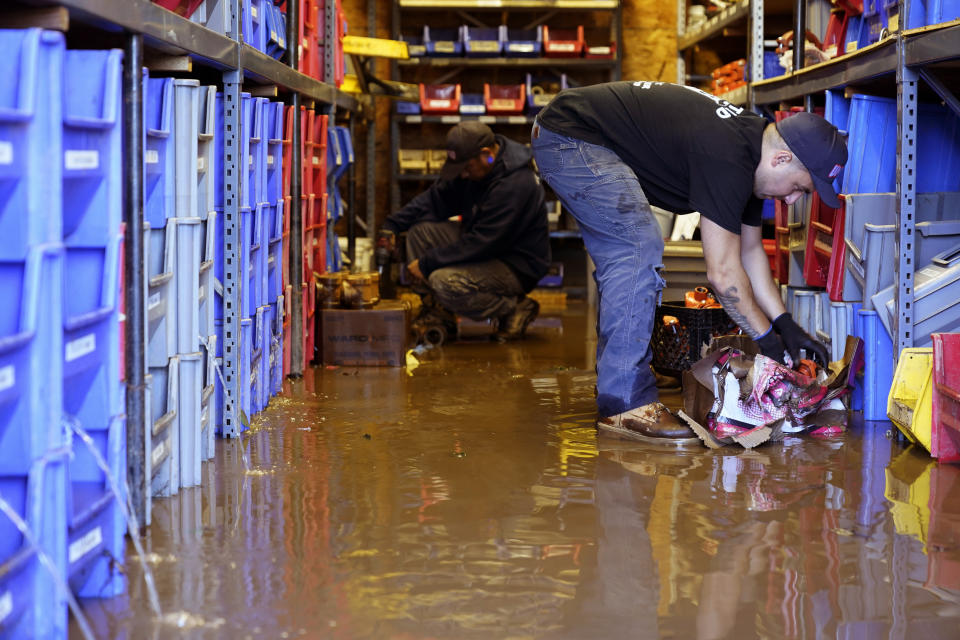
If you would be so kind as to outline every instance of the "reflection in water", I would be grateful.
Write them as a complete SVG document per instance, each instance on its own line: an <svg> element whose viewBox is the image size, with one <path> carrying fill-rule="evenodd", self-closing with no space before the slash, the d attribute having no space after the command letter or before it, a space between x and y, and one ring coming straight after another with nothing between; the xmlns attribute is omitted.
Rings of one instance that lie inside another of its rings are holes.
<svg viewBox="0 0 960 640"><path fill-rule="evenodd" d="M156 574L164 619L153 619L132 552L126 561L132 592L118 599L82 603L98 638L561 638L845 638L957 638L960 634L960 468L942 465L885 437L888 425L856 425L839 441L793 438L755 450L667 451L595 434L592 368L584 351L585 317L575 309L562 317L562 330L537 331L523 343L496 346L477 339L420 354L417 369L312 369L257 419L241 441L218 441L216 462L204 464L204 485L157 501L144 555Z"/></svg>

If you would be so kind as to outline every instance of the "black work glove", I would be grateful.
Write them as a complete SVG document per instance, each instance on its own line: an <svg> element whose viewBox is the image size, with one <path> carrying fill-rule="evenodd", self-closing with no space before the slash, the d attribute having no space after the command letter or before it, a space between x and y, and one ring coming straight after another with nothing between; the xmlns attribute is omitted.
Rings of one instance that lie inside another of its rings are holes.
<svg viewBox="0 0 960 640"><path fill-rule="evenodd" d="M780 336L796 367L800 360L800 350L805 349L809 357L816 357L822 367L826 367L830 361L826 347L810 336L795 322L790 313L783 313L772 322L776 331Z"/></svg>
<svg viewBox="0 0 960 640"><path fill-rule="evenodd" d="M772 327L765 335L754 340L760 348L761 354L774 360L781 364L785 364L784 354L786 350L783 340Z"/></svg>

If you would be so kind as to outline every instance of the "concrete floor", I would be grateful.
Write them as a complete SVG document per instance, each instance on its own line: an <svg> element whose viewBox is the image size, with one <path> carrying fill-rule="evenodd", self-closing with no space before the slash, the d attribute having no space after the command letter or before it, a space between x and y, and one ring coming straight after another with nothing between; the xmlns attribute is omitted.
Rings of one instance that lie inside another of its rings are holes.
<svg viewBox="0 0 960 640"><path fill-rule="evenodd" d="M749 451L739 449L670 451L600 435L594 430L594 340L583 304L561 312L541 317L521 344L491 344L476 326L465 341L423 354L416 369L317 368L289 385L239 441L218 440L216 461L204 464L205 485L154 503L154 521L143 542L160 598L161 617L151 612L136 551L128 553L129 595L111 600L82 602L97 638L389 638L393 639L608 638L839 638L852 640L960 638L960 466L937 465L891 436L889 423L853 423L847 434L831 441L799 437Z"/></svg>

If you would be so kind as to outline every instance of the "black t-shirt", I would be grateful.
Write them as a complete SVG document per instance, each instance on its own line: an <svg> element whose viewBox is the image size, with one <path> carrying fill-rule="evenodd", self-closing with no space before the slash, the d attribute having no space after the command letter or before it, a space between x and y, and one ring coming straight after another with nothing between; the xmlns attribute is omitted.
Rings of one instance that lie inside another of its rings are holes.
<svg viewBox="0 0 960 640"><path fill-rule="evenodd" d="M753 195L754 175L760 161L762 133L767 123L762 117L694 88L659 82L615 82L564 90L537 116L542 126L556 133L603 146L615 152L635 173L651 204L678 213L697 211L726 230L739 234L741 223L758 227L762 222L762 201Z"/></svg>

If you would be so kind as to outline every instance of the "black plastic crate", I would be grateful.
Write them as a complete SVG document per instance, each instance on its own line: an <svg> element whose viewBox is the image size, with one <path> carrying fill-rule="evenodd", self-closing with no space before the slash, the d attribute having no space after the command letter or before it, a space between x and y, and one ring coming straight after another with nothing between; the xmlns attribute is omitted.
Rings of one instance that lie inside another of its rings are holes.
<svg viewBox="0 0 960 640"><path fill-rule="evenodd" d="M651 342L651 347L653 352L652 365L657 372L665 375L678 376L701 358L700 354L703 346L708 344L712 337L734 333L739 329L722 308L705 308L701 309L686 307L684 302L664 302L657 308ZM674 316L679 322L675 325L666 327L663 321L664 316Z"/></svg>

